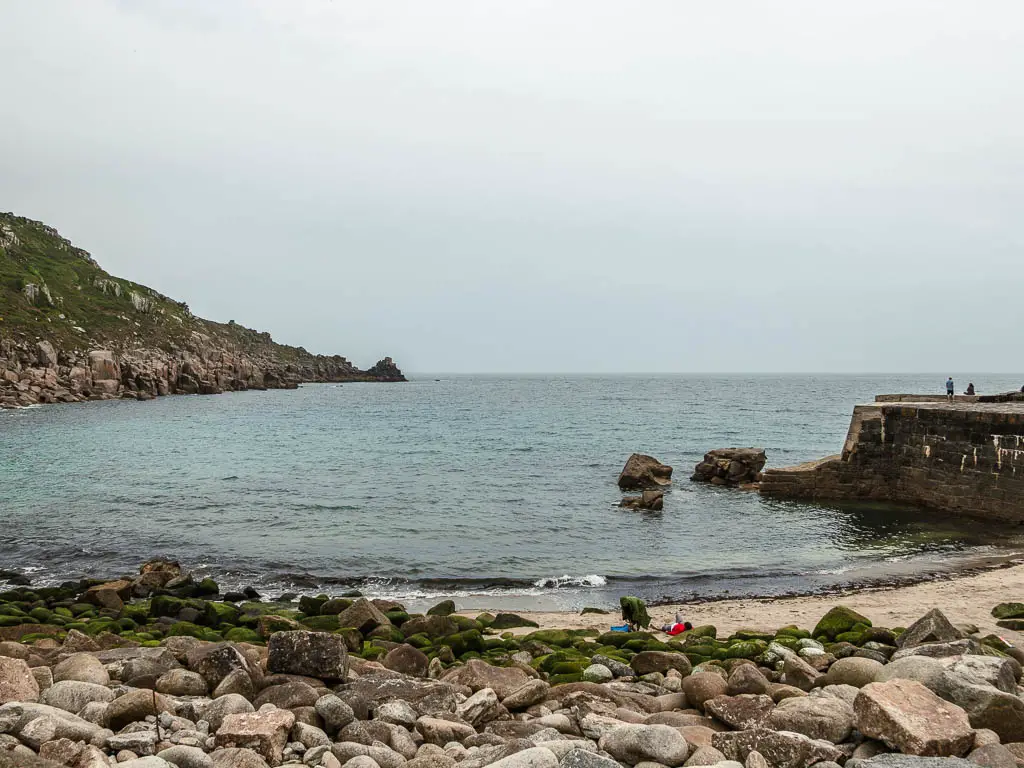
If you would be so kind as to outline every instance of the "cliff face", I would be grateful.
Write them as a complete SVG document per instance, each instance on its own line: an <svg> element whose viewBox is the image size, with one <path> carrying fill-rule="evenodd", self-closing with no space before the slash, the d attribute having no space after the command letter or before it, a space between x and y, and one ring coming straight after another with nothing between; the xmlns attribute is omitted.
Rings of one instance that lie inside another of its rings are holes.
<svg viewBox="0 0 1024 768"><path fill-rule="evenodd" d="M0 212L0 407L17 407L40 403L131 397L142 399L169 394L210 394L232 390L296 387L300 382L405 381L402 373L389 357L363 372L341 356L314 355L302 348L278 344L269 335L232 323L221 324L193 316L184 302L177 302L144 286L107 274L91 257L44 224Z"/></svg>

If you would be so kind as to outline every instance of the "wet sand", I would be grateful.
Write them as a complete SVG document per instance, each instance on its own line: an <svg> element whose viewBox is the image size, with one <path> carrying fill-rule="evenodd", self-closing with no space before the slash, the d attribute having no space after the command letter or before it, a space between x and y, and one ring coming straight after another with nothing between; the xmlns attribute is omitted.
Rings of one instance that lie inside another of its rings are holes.
<svg viewBox="0 0 1024 768"><path fill-rule="evenodd" d="M994 633L1016 645L1024 645L1024 633L998 628L990 611L1000 602L1024 601L1024 565L1014 565L989 571L900 587L869 588L832 595L779 598L726 600L697 604L652 606L648 609L655 627L671 622L678 611L683 619L697 625L714 624L721 638L741 628L774 629L791 624L811 630L822 615L837 604L845 605L870 618L875 625L888 627L907 626L933 608L939 608L955 624L975 624L983 634ZM610 625L621 623L617 611L606 615L563 612L524 612L519 614L539 623L542 628L589 628L606 631Z"/></svg>

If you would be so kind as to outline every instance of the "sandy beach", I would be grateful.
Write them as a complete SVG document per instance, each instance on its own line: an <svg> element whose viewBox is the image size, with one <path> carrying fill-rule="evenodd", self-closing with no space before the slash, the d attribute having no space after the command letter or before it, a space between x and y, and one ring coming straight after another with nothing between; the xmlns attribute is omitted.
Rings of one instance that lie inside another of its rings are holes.
<svg viewBox="0 0 1024 768"><path fill-rule="evenodd" d="M718 628L720 638L742 628L775 629L792 623L811 630L820 617L834 605L843 604L869 617L876 626L905 627L933 608L940 608L954 624L975 624L984 634L995 633L1016 645L1024 644L1024 634L996 626L991 610L997 603L1024 600L1024 565L1013 565L977 574L960 576L902 587L865 589L836 595L767 599L726 600L697 604L652 606L648 609L654 624L659 626L672 621L677 611L694 625L713 624ZM538 622L542 628L591 628L604 631L612 624L620 623L618 613L581 615L567 612L529 612L519 614Z"/></svg>

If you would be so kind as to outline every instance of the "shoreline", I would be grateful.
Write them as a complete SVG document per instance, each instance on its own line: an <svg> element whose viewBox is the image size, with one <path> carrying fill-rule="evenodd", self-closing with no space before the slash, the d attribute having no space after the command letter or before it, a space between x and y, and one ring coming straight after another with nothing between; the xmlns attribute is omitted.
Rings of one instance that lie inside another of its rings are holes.
<svg viewBox="0 0 1024 768"><path fill-rule="evenodd" d="M45 406L62 405L78 405L103 402L144 402L178 396L194 396L201 397L254 391L259 392L295 390L308 385L337 385L359 383L384 384L408 383L408 379L374 377L367 376L350 378L301 380L273 386L247 386L239 388L192 392L182 391L170 391L165 394L151 394L147 392L136 392L126 391L119 395L92 397L77 399L56 399L32 403L27 405L14 405L0 402L0 413L37 409Z"/></svg>
<svg viewBox="0 0 1024 768"><path fill-rule="evenodd" d="M799 590L774 593L729 594L729 590L705 595L649 598L626 579L617 584L614 576L591 585L575 583L565 588L540 586L539 582L549 579L519 579L524 585L533 584L534 589L527 591L504 591L497 584L479 592L469 585L417 594L417 580L386 586L356 577L352 579L310 576L307 580L268 584L256 578L225 578L225 571L203 567L195 568L197 578L211 578L231 592L255 587L266 603L287 605L296 601L290 595L337 594L355 590L369 598L401 602L417 610L425 610L438 601L452 599L461 615L474 616L482 612L505 612L544 617L578 617L584 607L605 609L617 617L619 596L631 595L642 597L652 614L667 615L666 623L679 610L687 616L708 607L747 604L769 604L805 600L825 603L841 601L857 595L895 593L924 585L932 587L1009 570L1024 570L1024 549L1016 547L1001 554L978 554L955 561L922 563L922 568L911 574L891 574ZM38 574L39 568L0 562L0 573L29 578L25 585L0 579L0 591L24 586L30 589L55 587L69 580L132 578L124 573L79 571L57 574ZM593 576L569 580L580 583ZM1018 580L1024 593L1023 572ZM159 559L164 556L158 552L150 557ZM485 579L466 579L470 582L489 581Z"/></svg>
<svg viewBox="0 0 1024 768"><path fill-rule="evenodd" d="M732 598L700 603L680 603L648 605L653 627L673 622L676 612L695 625L713 624L723 633L732 633L740 629L763 629L789 625L812 626L832 607L841 604L867 616L877 625L891 627L908 626L932 608L940 608L954 624L975 624L983 634L995 633L1015 645L1024 645L1024 633L999 627L991 614L992 607L999 603L1019 599L1024 593L1024 564L1005 563L1002 567L907 585L870 587L831 594L768 598ZM582 615L572 612L526 612L519 614L538 623L542 629L595 629L606 631L609 625L620 623L618 612Z"/></svg>

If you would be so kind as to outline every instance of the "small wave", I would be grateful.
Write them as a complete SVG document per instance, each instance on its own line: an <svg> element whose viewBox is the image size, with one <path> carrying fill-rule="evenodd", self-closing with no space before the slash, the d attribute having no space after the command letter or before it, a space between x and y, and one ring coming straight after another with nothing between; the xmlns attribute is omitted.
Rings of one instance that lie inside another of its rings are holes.
<svg viewBox="0 0 1024 768"><path fill-rule="evenodd" d="M857 566L852 565L848 566L829 569L825 568L811 571L806 573L817 575L840 575L855 570Z"/></svg>
<svg viewBox="0 0 1024 768"><path fill-rule="evenodd" d="M337 511L357 511L361 508L353 505L337 504L322 504L313 502L309 503L296 502L292 505L297 509L304 510L336 512Z"/></svg>
<svg viewBox="0 0 1024 768"><path fill-rule="evenodd" d="M595 587L604 586L608 583L606 578L596 574L578 577L566 574L559 577L545 577L534 582L534 586L542 588L552 588L557 589L569 587Z"/></svg>

